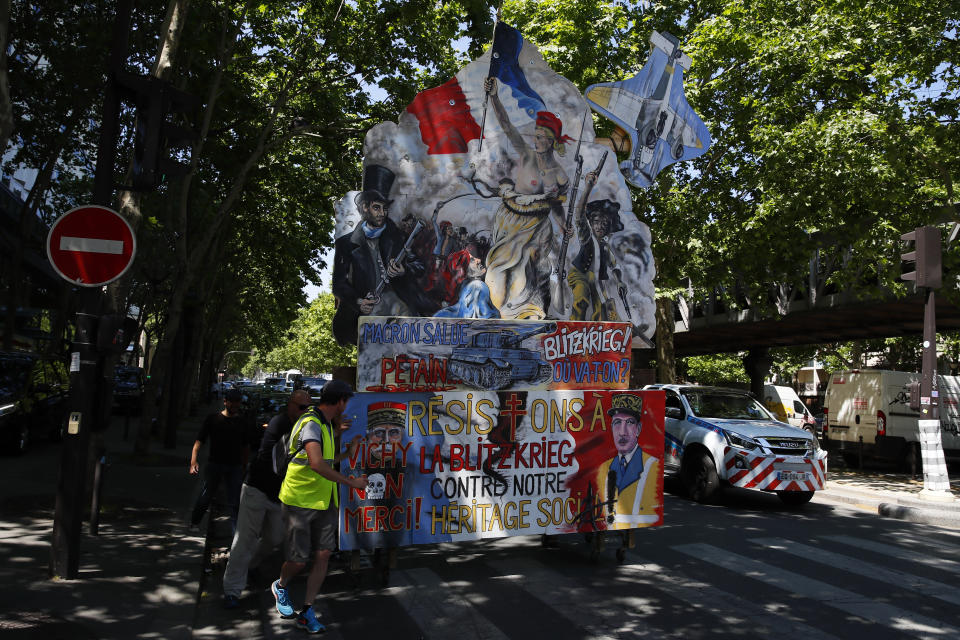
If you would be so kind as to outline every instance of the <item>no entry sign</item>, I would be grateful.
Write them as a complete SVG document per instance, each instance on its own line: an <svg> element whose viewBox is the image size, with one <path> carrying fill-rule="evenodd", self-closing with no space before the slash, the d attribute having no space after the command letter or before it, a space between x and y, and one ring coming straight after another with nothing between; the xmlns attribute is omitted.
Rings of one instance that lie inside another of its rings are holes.
<svg viewBox="0 0 960 640"><path fill-rule="evenodd" d="M75 285L90 287L101 286L119 278L131 266L136 250L136 243L132 228L120 214L108 208L95 205L86 205L72 209L55 221L47 238L47 255L54 269L65 279Z"/></svg>

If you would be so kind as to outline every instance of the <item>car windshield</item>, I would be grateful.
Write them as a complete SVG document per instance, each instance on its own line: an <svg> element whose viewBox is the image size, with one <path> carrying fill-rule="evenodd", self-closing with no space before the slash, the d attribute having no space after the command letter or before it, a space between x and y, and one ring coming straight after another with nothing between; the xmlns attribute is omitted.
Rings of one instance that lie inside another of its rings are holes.
<svg viewBox="0 0 960 640"><path fill-rule="evenodd" d="M119 383L126 383L135 385L139 384L139 376L137 371L127 371L119 370L115 372L115 381Z"/></svg>
<svg viewBox="0 0 960 640"><path fill-rule="evenodd" d="M700 417L749 420L768 420L772 418L760 403L747 394L710 390L686 389L681 392L687 400L694 415Z"/></svg>

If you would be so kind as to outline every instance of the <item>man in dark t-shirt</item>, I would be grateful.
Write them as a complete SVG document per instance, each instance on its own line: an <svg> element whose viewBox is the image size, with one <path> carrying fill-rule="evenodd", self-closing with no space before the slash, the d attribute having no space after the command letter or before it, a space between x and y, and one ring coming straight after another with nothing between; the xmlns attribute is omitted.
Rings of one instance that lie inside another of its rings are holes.
<svg viewBox="0 0 960 640"><path fill-rule="evenodd" d="M311 397L306 389L299 389L290 394L285 411L272 418L263 433L259 448L250 465L241 491L238 521L223 579L224 603L225 608L236 608L239 604L238 600L246 583L247 572L252 560L259 550L267 551L282 543L285 532L278 495L283 479L273 472L272 451L275 443L290 432L297 419L311 407Z"/></svg>
<svg viewBox="0 0 960 640"><path fill-rule="evenodd" d="M227 501L230 506L232 527L236 528L238 507L243 469L249 453L249 445L254 426L251 420L242 414L242 395L239 390L231 389L224 395L224 410L208 415L204 422L193 446L189 470L191 474L199 474L200 468L198 461L200 447L209 439L210 449L202 488L192 510L191 525L199 525L221 483L226 482Z"/></svg>

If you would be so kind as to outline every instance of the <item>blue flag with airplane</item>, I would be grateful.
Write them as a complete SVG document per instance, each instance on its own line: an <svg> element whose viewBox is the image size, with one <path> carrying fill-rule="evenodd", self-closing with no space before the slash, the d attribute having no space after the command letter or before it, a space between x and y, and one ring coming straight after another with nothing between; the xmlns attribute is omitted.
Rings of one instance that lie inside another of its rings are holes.
<svg viewBox="0 0 960 640"><path fill-rule="evenodd" d="M624 81L594 84L586 89L585 98L594 110L613 121L630 136L629 158L620 164L621 171L628 183L641 188L649 187L662 169L676 162L689 160L704 154L713 142L705 124L689 105L683 91L683 71L690 68L691 59L680 51L678 40L669 34L652 33L650 57L638 74Z"/></svg>

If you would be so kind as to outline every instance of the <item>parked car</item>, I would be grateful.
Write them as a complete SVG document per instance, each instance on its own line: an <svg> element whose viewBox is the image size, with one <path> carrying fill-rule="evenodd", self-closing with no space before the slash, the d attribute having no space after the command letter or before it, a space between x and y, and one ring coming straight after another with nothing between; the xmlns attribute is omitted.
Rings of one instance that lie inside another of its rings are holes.
<svg viewBox="0 0 960 640"><path fill-rule="evenodd" d="M125 413L135 413L139 414L142 409L145 383L145 374L142 368L130 366L117 365L114 374L113 399L114 407L118 410Z"/></svg>
<svg viewBox="0 0 960 640"><path fill-rule="evenodd" d="M255 419L257 425L264 426L276 415L286 410L288 394L284 393L270 393L261 395L257 399L257 403L252 407Z"/></svg>
<svg viewBox="0 0 960 640"><path fill-rule="evenodd" d="M319 377L303 377L300 381L300 387L306 389L310 392L312 397L318 397L324 385L329 381L327 378Z"/></svg>
<svg viewBox="0 0 960 640"><path fill-rule="evenodd" d="M263 382L264 391L270 392L271 391L284 391L286 387L286 379L281 377L267 377Z"/></svg>
<svg viewBox="0 0 960 640"><path fill-rule="evenodd" d="M716 387L655 384L644 388L663 390L665 394L665 436L664 475L678 477L691 498L699 502L710 502L722 484L773 492L786 504L796 505L808 502L817 490L823 489L826 480L827 456L815 436L808 431L776 420L758 401L745 391Z"/></svg>
<svg viewBox="0 0 960 640"><path fill-rule="evenodd" d="M67 416L69 380L65 363L59 360L42 357L34 354L15 352L0 352L0 440L4 450L20 454L27 449L31 440L40 437L60 438L64 433Z"/></svg>

